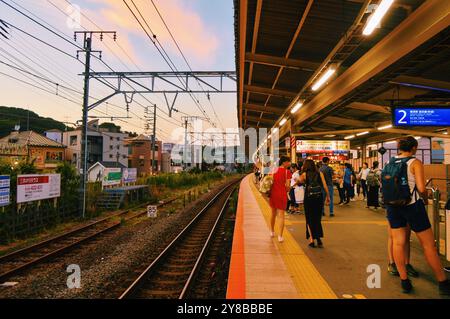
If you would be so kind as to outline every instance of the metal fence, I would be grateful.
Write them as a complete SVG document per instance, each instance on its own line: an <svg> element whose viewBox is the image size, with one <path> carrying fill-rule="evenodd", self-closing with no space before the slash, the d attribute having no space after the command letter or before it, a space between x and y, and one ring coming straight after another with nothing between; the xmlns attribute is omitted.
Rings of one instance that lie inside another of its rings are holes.
<svg viewBox="0 0 450 319"><path fill-rule="evenodd" d="M63 203L50 199L18 205L16 204L5 207L3 211L0 211L0 243L6 243L18 239L28 237L41 231L55 226L59 223L80 217L80 212L79 201L75 201L71 204Z"/></svg>
<svg viewBox="0 0 450 319"><path fill-rule="evenodd" d="M429 203L428 208L428 213L431 220L436 244L438 251L441 255L447 255L447 247L450 243L447 242L447 232L450 225L447 226L445 206L450 197L449 196L450 179L442 178L432 178L427 183L427 189L429 192L429 198L432 199ZM446 256L448 260L450 256Z"/></svg>

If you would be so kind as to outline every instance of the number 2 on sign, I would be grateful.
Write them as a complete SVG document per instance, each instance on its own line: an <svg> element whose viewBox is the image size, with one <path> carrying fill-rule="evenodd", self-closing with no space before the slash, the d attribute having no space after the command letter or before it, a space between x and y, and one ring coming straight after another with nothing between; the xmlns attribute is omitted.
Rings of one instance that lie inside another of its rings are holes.
<svg viewBox="0 0 450 319"><path fill-rule="evenodd" d="M405 119L407 116L407 112L404 110L399 110L399 114L400 113L404 115L399 119L398 124L407 124L407 121L406 123Z"/></svg>

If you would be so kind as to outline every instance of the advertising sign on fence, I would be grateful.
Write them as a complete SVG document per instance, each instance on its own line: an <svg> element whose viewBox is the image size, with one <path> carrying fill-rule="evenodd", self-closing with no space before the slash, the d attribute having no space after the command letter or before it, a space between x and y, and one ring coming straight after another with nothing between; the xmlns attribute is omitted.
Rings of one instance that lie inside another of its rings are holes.
<svg viewBox="0 0 450 319"><path fill-rule="evenodd" d="M103 172L102 185L103 187L108 186L120 185L122 178L122 171L120 167L118 168L105 168Z"/></svg>
<svg viewBox="0 0 450 319"><path fill-rule="evenodd" d="M6 206L10 204L10 176L8 175L0 175L0 207Z"/></svg>
<svg viewBox="0 0 450 319"><path fill-rule="evenodd" d="M122 173L122 179L123 183L133 183L137 181L137 168L123 168Z"/></svg>
<svg viewBox="0 0 450 319"><path fill-rule="evenodd" d="M17 203L27 202L52 198L60 197L61 175L59 174L32 174L30 175L18 175L17 180Z"/></svg>

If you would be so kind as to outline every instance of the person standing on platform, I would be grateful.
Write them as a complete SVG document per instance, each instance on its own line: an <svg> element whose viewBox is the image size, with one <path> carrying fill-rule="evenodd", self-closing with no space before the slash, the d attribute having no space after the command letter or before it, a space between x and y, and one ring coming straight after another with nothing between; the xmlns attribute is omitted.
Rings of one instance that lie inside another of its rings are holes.
<svg viewBox="0 0 450 319"><path fill-rule="evenodd" d="M363 194L363 200L366 200L367 196L368 189L367 184L367 177L370 171L370 168L369 168L367 163L363 163L363 167L360 172L359 175L359 177Z"/></svg>
<svg viewBox="0 0 450 319"><path fill-rule="evenodd" d="M287 210L288 213L296 213L298 210L298 206L299 206L296 201L295 194L295 189L298 185L299 173L298 169L297 164L293 163L291 165L291 170L292 176L290 180L290 186L288 203Z"/></svg>
<svg viewBox="0 0 450 319"><path fill-rule="evenodd" d="M305 160L300 177L300 182L306 184L305 193L304 204L306 224L306 237L310 242L309 247L316 247L315 241L317 242L317 246L321 248L323 247L322 239L324 235L321 222L324 203L323 191L326 193L326 203L328 204L330 200L329 193L324 174L318 170L313 160Z"/></svg>
<svg viewBox="0 0 450 319"><path fill-rule="evenodd" d="M394 260L401 279L401 286L404 293L408 293L412 291L413 287L408 277L405 252L408 225L416 234L423 249L427 262L432 269L438 282L439 288L439 293L443 295L450 295L450 282L447 278L440 259L436 246L434 236L425 206L427 204L428 198L424 173L424 166L422 162L414 157L417 151L418 143L414 137L410 136L400 140L398 143L398 149L403 153L399 156L393 157L385 167L382 173L382 180L383 196L387 211L387 217L392 231Z"/></svg>
<svg viewBox="0 0 450 319"><path fill-rule="evenodd" d="M326 185L325 185L328 190L329 198L329 215L330 217L334 217L334 190L333 179L334 173L333 169L329 166L330 159L328 157L324 157L322 160L323 163L320 169L320 171L323 175L325 179L326 183ZM327 193L324 189L323 192L323 198L325 202ZM325 216L325 205L322 210L322 215Z"/></svg>
<svg viewBox="0 0 450 319"><path fill-rule="evenodd" d="M366 182L368 189L367 199L367 203L366 208L374 207L376 210L379 206L380 208L379 201L379 195L381 183L381 171L378 166L379 166L379 162L374 160L372 168L368 174L367 177Z"/></svg>
<svg viewBox="0 0 450 319"><path fill-rule="evenodd" d="M290 164L291 166L290 157L282 156L279 161L279 167L275 169L273 177L273 182L270 194L270 205L272 209L270 229L270 236L273 237L275 236L275 223L278 216L280 224L280 231L278 237L279 243L284 241L283 237L284 225L285 213L288 201L287 193L290 188L290 182L292 175L289 169Z"/></svg>
<svg viewBox="0 0 450 319"><path fill-rule="evenodd" d="M337 187L340 200L338 204L339 205L343 205L345 202L345 196L344 181L344 177L345 165L346 164L342 163L339 165L339 169L336 175L336 185Z"/></svg>
<svg viewBox="0 0 450 319"><path fill-rule="evenodd" d="M344 204L348 204L354 196L354 179L353 175L354 175L351 164L345 162L345 166L343 180L343 184L345 192L345 200Z"/></svg>

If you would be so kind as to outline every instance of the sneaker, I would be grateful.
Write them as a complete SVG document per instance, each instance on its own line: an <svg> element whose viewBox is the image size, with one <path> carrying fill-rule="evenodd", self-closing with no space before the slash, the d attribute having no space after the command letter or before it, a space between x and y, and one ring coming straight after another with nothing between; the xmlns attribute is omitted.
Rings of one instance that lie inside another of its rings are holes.
<svg viewBox="0 0 450 319"><path fill-rule="evenodd" d="M278 240L280 243L284 241L284 238L282 236L278 236Z"/></svg>
<svg viewBox="0 0 450 319"><path fill-rule="evenodd" d="M398 271L395 263L392 263L388 265L388 273L394 276L399 276L399 272Z"/></svg>
<svg viewBox="0 0 450 319"><path fill-rule="evenodd" d="M272 239L275 235L275 233L274 232L270 232L270 236Z"/></svg>
<svg viewBox="0 0 450 319"><path fill-rule="evenodd" d="M449 272L450 272L450 266L448 267L444 267L444 271Z"/></svg>
<svg viewBox="0 0 450 319"><path fill-rule="evenodd" d="M448 280L444 280L446 281L439 282L439 293L442 295L450 295L450 281Z"/></svg>
<svg viewBox="0 0 450 319"><path fill-rule="evenodd" d="M406 266L407 274L412 277L419 277L419 273L415 270L411 264L406 264Z"/></svg>
<svg viewBox="0 0 450 319"><path fill-rule="evenodd" d="M404 279L406 280L401 280L401 285L403 293L407 293L406 294L410 293L413 289L413 287L411 281L408 279ZM440 285L439 287L441 287Z"/></svg>
<svg viewBox="0 0 450 319"><path fill-rule="evenodd" d="M328 215L331 217L335 217L335 215L333 214Z"/></svg>

